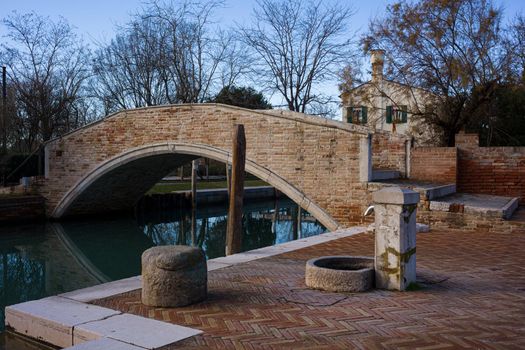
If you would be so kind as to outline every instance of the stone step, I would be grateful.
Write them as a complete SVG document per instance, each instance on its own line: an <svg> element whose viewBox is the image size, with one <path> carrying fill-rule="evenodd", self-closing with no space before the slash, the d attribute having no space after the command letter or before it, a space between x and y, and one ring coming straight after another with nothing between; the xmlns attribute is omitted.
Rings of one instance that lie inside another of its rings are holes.
<svg viewBox="0 0 525 350"><path fill-rule="evenodd" d="M392 186L396 186L413 190L420 193L421 197L421 200L431 200L450 195L456 193L456 184L441 184L423 183L415 181L405 180L401 180L397 181L395 180L393 181L383 181L379 182L369 183L368 187L369 191L376 191L382 188Z"/></svg>
<svg viewBox="0 0 525 350"><path fill-rule="evenodd" d="M456 193L430 201L430 210L433 211L456 212L489 217L501 218L507 220L509 220L518 207L519 203L519 198L506 197L482 194L476 194Z"/></svg>
<svg viewBox="0 0 525 350"><path fill-rule="evenodd" d="M400 177L400 172L396 170L395 170L374 169L373 171L372 169L372 181L388 180L401 178Z"/></svg>

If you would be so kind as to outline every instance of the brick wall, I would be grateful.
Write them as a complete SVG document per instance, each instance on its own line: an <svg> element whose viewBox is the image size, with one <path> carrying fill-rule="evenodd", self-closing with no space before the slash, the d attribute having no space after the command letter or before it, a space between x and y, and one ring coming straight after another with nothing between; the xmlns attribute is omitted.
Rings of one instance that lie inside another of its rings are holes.
<svg viewBox="0 0 525 350"><path fill-rule="evenodd" d="M415 180L442 183L456 183L457 179L457 151L456 147L418 147L411 150L411 171L410 178Z"/></svg>
<svg viewBox="0 0 525 350"><path fill-rule="evenodd" d="M405 177L406 171L406 150L405 146L407 139L406 137L396 134L392 134L388 132L377 131L373 134L372 141L372 165L373 169L381 169L396 170L400 171L401 175Z"/></svg>
<svg viewBox="0 0 525 350"><path fill-rule="evenodd" d="M247 159L279 176L304 194L308 199L299 199L305 209L311 211L309 200L319 206L343 227L362 222L362 213L368 204L366 184L359 181L359 157L360 139L368 137L368 128L295 113L265 112L220 105L209 104L205 105L182 105L129 110L121 112L48 143L46 149L48 156L48 179L40 192L46 197L48 214L53 211L71 188L80 194L72 205L81 210L118 209L121 204L133 205L134 201L154 183L181 164L185 155L174 150L124 163L116 167L87 188L78 185L88 174L96 172L104 163L117 161L131 150L171 143L180 143L205 146L224 151L231 151L233 128L234 124L244 124L247 143Z"/></svg>
<svg viewBox="0 0 525 350"><path fill-rule="evenodd" d="M32 195L22 195L18 196L10 196L0 197L0 223L15 222L24 222L24 223L43 220L45 219L45 202L43 197Z"/></svg>
<svg viewBox="0 0 525 350"><path fill-rule="evenodd" d="M520 204L525 204L525 147L478 147L478 136L471 134L458 134L456 137L456 146L458 149L458 191L469 193L478 193L516 197L520 197Z"/></svg>

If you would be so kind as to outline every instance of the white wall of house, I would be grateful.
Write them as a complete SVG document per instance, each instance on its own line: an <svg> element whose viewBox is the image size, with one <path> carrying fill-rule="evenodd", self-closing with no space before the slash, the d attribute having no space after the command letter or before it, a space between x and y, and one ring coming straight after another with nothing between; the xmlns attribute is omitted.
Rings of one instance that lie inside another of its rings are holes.
<svg viewBox="0 0 525 350"><path fill-rule="evenodd" d="M407 135L412 136L417 140L424 140L430 137L429 128L422 123L421 119L417 117L420 112L424 110L426 105L434 99L434 95L427 91L384 79L383 74L383 55L382 51L378 50L372 53L372 80L357 87L349 92L341 94L343 110L342 111L343 121L348 121L348 117L352 107L354 110L354 117L352 121L357 124L356 117L359 112L358 107L366 107L367 125L376 129L393 132L395 123L395 132ZM392 122L388 122L387 113L389 108L401 110L406 108L406 123L399 119L396 123L395 113L391 113L392 117Z"/></svg>

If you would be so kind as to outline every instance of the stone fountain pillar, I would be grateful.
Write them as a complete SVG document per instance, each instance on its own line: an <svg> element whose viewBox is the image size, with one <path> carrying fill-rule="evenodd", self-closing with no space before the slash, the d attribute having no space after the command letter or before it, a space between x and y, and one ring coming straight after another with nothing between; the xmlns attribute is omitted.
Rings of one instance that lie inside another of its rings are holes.
<svg viewBox="0 0 525 350"><path fill-rule="evenodd" d="M414 191L397 187L387 187L373 193L373 197L375 217L375 283L377 288L403 291L412 283L416 283L416 211L419 200L419 193Z"/></svg>

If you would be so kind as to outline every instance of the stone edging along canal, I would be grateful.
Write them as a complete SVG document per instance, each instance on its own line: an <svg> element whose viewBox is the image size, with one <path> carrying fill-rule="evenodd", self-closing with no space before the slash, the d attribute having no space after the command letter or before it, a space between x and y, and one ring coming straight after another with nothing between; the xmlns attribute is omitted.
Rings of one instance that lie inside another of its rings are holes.
<svg viewBox="0 0 525 350"><path fill-rule="evenodd" d="M111 282L42 299L8 306L5 311L5 323L7 329L56 346L78 350L90 350L108 348L117 350L132 349L155 349L203 333L199 330L159 321L89 304L95 300L109 297L141 288L141 276ZM365 227L352 227L298 240L219 258L212 259L207 262L208 272L255 260L277 255L365 232Z"/></svg>

